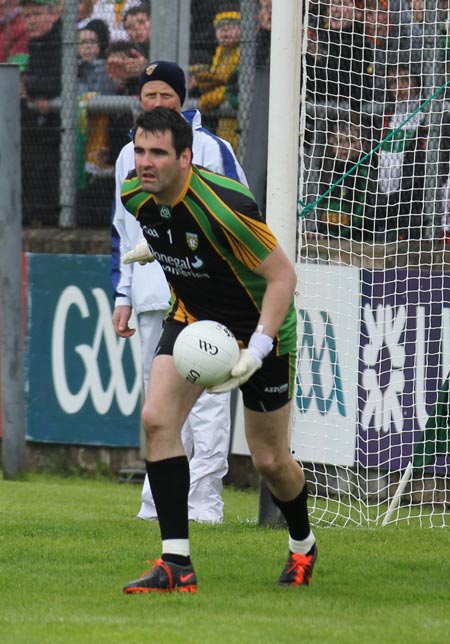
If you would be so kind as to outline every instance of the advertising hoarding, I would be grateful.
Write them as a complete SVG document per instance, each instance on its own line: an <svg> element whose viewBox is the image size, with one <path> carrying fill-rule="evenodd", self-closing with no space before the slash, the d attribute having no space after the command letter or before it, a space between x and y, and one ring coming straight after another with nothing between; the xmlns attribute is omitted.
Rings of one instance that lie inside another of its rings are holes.
<svg viewBox="0 0 450 644"><path fill-rule="evenodd" d="M26 428L28 440L44 442L129 447L139 447L141 379L140 347L137 333L129 341L116 337L111 320L113 307L109 256L29 254L27 258L28 270L26 355Z"/></svg>

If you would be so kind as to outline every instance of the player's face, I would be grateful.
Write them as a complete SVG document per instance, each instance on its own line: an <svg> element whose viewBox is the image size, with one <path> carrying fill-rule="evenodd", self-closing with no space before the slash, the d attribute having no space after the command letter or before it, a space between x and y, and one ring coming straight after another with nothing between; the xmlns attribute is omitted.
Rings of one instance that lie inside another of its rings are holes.
<svg viewBox="0 0 450 644"><path fill-rule="evenodd" d="M158 81L151 81L144 84L141 91L141 103L144 111L151 111L156 107L161 106L178 111L181 111L181 105L179 96L172 87L165 82L157 80Z"/></svg>
<svg viewBox="0 0 450 644"><path fill-rule="evenodd" d="M172 136L169 131L153 133L138 128L135 135L134 149L135 153L135 169L144 191L151 193L157 197L158 202L170 205L174 203L184 187L190 165L191 154L189 149L184 150L178 159L172 143Z"/></svg>

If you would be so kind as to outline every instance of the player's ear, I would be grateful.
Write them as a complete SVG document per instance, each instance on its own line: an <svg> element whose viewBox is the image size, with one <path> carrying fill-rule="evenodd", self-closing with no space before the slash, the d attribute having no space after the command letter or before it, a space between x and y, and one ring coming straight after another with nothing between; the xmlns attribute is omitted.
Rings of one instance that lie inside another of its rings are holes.
<svg viewBox="0 0 450 644"><path fill-rule="evenodd" d="M192 152L190 148L186 148L181 152L180 157L180 164L183 169L187 168L191 164L192 158Z"/></svg>

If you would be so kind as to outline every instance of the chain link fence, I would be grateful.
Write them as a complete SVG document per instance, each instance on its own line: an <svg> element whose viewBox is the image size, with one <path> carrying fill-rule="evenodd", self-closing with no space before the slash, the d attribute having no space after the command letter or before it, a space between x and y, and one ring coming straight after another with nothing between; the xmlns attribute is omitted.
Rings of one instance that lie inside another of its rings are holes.
<svg viewBox="0 0 450 644"><path fill-rule="evenodd" d="M110 226L114 195L114 164L120 150L127 142L136 116L140 112L139 77L150 59L176 60L186 73L188 93L183 109L200 108L204 125L230 142L242 164L245 159L255 76L255 52L258 29L256 0L229 1L215 0L155 0L151 3L138 0L106 0L70 2L46 0L6 0L2 61L19 64L21 73L21 132L23 226L104 227ZM24 36L20 47L14 37L19 30Z"/></svg>
<svg viewBox="0 0 450 644"><path fill-rule="evenodd" d="M121 147L129 141L129 134L140 108L138 78L149 59L176 60L186 72L188 91L184 109L200 108L204 126L231 142L260 204L264 210L269 82L270 0L155 0L103 0L80 0L76 3L58 0L5 0L0 3L0 61L18 64L21 71L22 194L24 226L109 227L114 193L114 164ZM300 135L300 197L308 205L320 195L326 139L334 123L355 119L353 85L350 94L334 97L331 93L309 92L309 88L325 79L328 85L336 67L344 69L346 61L320 61L314 50L314 35L329 5L362 7L360 0L320 1L304 1L303 75L306 81ZM413 20L411 10L419 0L389 0L394 21L411 21L412 34L421 46L411 51L409 63L418 55L422 64L422 101L447 82L447 1L426 0L422 25ZM448 90L442 91L424 112L428 135L425 142L426 163L423 177L424 209L429 237L441 214L436 208L446 171L446 122ZM386 100L358 103L359 121L371 124L383 120L390 99L386 93ZM306 214L306 230L317 231L317 208ZM377 144L378 131L373 141L364 140L366 148ZM386 0L379 0L380 6L388 6Z"/></svg>

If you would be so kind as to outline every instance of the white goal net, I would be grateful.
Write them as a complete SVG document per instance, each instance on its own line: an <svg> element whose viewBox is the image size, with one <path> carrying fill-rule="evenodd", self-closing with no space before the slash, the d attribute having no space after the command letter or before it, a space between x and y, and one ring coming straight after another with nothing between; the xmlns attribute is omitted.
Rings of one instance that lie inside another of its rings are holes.
<svg viewBox="0 0 450 644"><path fill-rule="evenodd" d="M311 493L310 504L313 522L320 525L376 525L405 520L427 526L450 525L450 407L447 378L450 371L450 131L449 40L447 34L448 8L445 0L305 0L299 170L299 239L297 259L300 291L297 298L299 342L293 450L305 467Z"/></svg>

